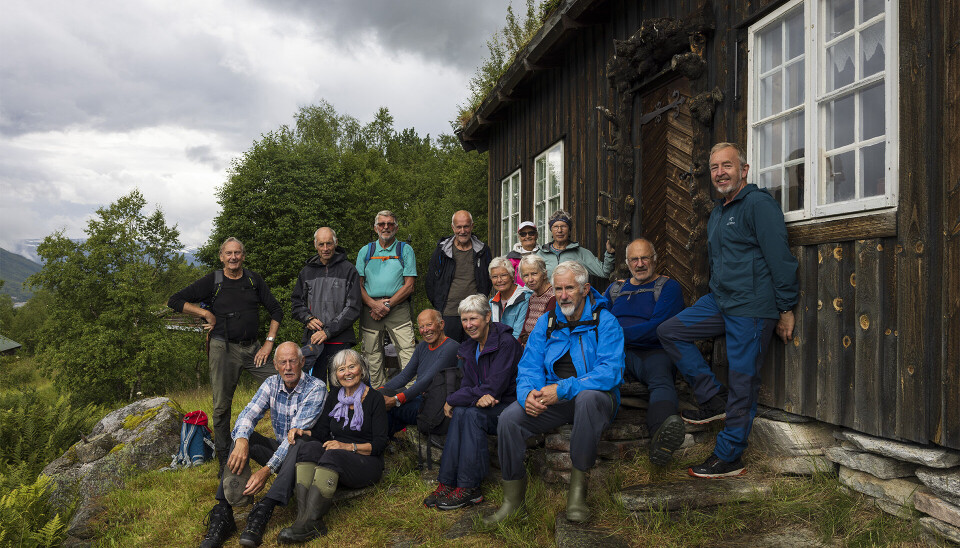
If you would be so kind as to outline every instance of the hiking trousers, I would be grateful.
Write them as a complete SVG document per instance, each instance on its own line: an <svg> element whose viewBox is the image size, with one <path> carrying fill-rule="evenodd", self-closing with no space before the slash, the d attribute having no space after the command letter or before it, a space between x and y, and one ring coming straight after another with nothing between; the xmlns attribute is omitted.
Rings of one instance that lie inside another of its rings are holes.
<svg viewBox="0 0 960 548"><path fill-rule="evenodd" d="M721 312L712 294L706 294L694 304L660 325L657 331L660 342L679 370L693 389L698 403L704 405L713 397L727 391L725 425L717 437L714 454L724 462L732 462L739 458L746 447L756 410L760 384L760 369L778 320L766 318L729 316ZM713 338L725 334L727 356L729 364L728 387L723 387L693 342L699 340Z"/></svg>
<svg viewBox="0 0 960 548"><path fill-rule="evenodd" d="M289 447L287 455L264 498L269 498L282 506L286 505L292 495L296 479L295 470L297 444ZM266 466L266 464L280 445L276 439L268 438L256 432L252 432L249 439L249 457L262 466ZM222 481L218 485L216 497L217 501L226 501ZM228 448L232 452L235 442Z"/></svg>
<svg viewBox="0 0 960 548"><path fill-rule="evenodd" d="M454 487L469 488L478 488L489 471L489 453L487 435L496 433L499 416L510 404L500 403L489 408L454 406L441 458L438 476L438 482Z"/></svg>
<svg viewBox="0 0 960 548"><path fill-rule="evenodd" d="M246 345L235 343L228 343L222 340L211 338L209 342L209 371L212 391L213 407L211 418L213 424L215 449L218 457L227 453L231 445L231 412L233 396L242 371L247 371L260 383L276 373L271 357L262 367L255 367L254 358L261 345L256 342Z"/></svg>
<svg viewBox="0 0 960 548"><path fill-rule="evenodd" d="M383 386L387 381L383 364L384 331L389 332L390 337L397 350L401 370L406 366L413 354L416 343L413 325L411 318L410 301L406 300L392 309L386 317L380 320L374 320L370 315L371 309L364 305L361 312L360 321L361 347L363 355L368 361L370 372L370 387L377 389Z"/></svg>
<svg viewBox="0 0 960 548"><path fill-rule="evenodd" d="M647 386L649 391L649 402L646 417L649 433L651 437L667 418L678 413L678 399L675 383L675 369L670 358L664 350L660 349L639 350L627 348L625 352L625 368L635 377Z"/></svg>
<svg viewBox="0 0 960 548"><path fill-rule="evenodd" d="M381 456L365 455L348 450L334 449L325 449L321 441L309 438L300 438L295 444L298 448L298 452L293 458L294 462L309 462L328 469L338 474L338 486L355 489L371 485L379 481L384 470L384 461ZM292 459L288 453L285 464Z"/></svg>
<svg viewBox="0 0 960 548"><path fill-rule="evenodd" d="M565 424L573 424L570 439L570 454L573 467L584 472L593 467L596 461L598 444L603 430L613 419L615 411L611 394L605 391L585 390L577 394L573 400L562 400L548 407L546 411L535 417L528 415L519 400L510 405L501 416L497 430L498 442L498 453L503 480L508 481L523 479L526 475L524 460L526 449L526 439L534 435L547 432Z"/></svg>

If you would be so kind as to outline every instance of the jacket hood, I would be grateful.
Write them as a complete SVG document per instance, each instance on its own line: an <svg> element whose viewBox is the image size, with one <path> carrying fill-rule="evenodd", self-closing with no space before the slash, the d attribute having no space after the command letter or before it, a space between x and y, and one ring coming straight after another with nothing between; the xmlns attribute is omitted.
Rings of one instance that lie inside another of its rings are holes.
<svg viewBox="0 0 960 548"><path fill-rule="evenodd" d="M505 306L510 306L518 301L523 300L523 293L534 293L530 289L523 286L517 286L510 298L506 301ZM488 301L491 303L500 302L500 293L498 292Z"/></svg>
<svg viewBox="0 0 960 548"><path fill-rule="evenodd" d="M513 245L512 251L508 254L508 258L520 258L525 255L536 253L540 250L541 245L536 244L533 250L529 251L525 250L519 242Z"/></svg>
<svg viewBox="0 0 960 548"><path fill-rule="evenodd" d="M578 321L586 321L591 320L594 312L603 309L610 310L610 301L591 286L590 292L586 297L588 300ZM566 323L568 320L562 312L558 301L555 309L555 313L559 321Z"/></svg>
<svg viewBox="0 0 960 548"><path fill-rule="evenodd" d="M761 191L766 192L766 189L761 189L755 184L751 183L744 186L737 194L731 202L732 203L744 199L744 197L753 192L757 191ZM721 196L721 197L714 201L719 205L724 205L725 198Z"/></svg>
<svg viewBox="0 0 960 548"><path fill-rule="evenodd" d="M334 254L327 265L323 265L320 261L320 257L316 254L309 258L305 263L307 266L322 267L331 267L337 263L346 260L346 250L338 245L335 249Z"/></svg>
<svg viewBox="0 0 960 548"><path fill-rule="evenodd" d="M453 249L455 236L451 235L444 238L438 244L445 255L450 258L453 258L452 249ZM479 254L486 245L474 235L471 235L472 246L475 253Z"/></svg>

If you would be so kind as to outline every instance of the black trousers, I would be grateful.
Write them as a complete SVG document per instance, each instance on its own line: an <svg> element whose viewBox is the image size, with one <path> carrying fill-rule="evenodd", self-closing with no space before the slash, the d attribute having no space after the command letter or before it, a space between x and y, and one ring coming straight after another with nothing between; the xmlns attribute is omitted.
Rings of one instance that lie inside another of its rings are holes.
<svg viewBox="0 0 960 548"><path fill-rule="evenodd" d="M293 494L293 489L295 481L296 446L291 446L285 459L277 473L272 484L264 498L270 498L280 505L285 506ZM277 439L268 438L256 432L252 432L249 439L249 455L254 461L264 467L279 446ZM225 501L224 488L221 480L216 496L217 501ZM230 453L234 450L235 442L230 445ZM287 464L292 461L292 465Z"/></svg>
<svg viewBox="0 0 960 548"><path fill-rule="evenodd" d="M294 462L309 462L336 472L339 476L339 485L349 488L359 488L374 484L382 477L384 466L382 457L370 455L364 455L347 450L334 449L330 450L325 449L321 441L299 439L294 446L298 448ZM284 465L286 466L291 458L289 453Z"/></svg>

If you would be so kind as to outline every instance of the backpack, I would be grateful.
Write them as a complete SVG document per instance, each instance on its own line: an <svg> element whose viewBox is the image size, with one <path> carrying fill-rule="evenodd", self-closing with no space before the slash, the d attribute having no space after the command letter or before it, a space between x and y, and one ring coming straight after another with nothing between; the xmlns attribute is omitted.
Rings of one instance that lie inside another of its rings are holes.
<svg viewBox="0 0 960 548"><path fill-rule="evenodd" d="M405 244L402 240L397 240L397 245L396 252L399 254L395 256L381 256L375 257L373 256L376 250L376 241L368 244L366 256L364 260L364 266L373 258L384 261L391 259L399 259L402 268L405 268L405 265L403 255L403 248Z"/></svg>
<svg viewBox="0 0 960 548"><path fill-rule="evenodd" d="M209 302L200 303L201 308L211 309L222 287L224 280L224 274L222 269L219 269L214 272L214 281L215 287L214 292ZM248 270L244 268L243 271L243 277L247 278L254 289L256 289L256 285L252 276Z"/></svg>
<svg viewBox="0 0 960 548"><path fill-rule="evenodd" d="M599 343L598 327L599 323L599 309L593 311L591 320L583 321L576 321L564 323L557 320L555 308L549 311L548 316L548 326L546 332L545 340L549 341L553 331L559 329L568 328L572 329L579 326L584 325L592 326L598 345Z"/></svg>
<svg viewBox="0 0 960 548"><path fill-rule="evenodd" d="M182 422L179 451L175 454L167 470L197 466L213 458L214 448L210 431L207 426L208 420L206 413L201 410L197 410L186 414Z"/></svg>
<svg viewBox="0 0 960 548"><path fill-rule="evenodd" d="M653 288L636 289L629 291L621 291L627 281L615 281L609 288L611 307L619 296L625 295L629 298L636 294L652 292L656 304L665 284L670 278L665 275L661 275L656 281Z"/></svg>
<svg viewBox="0 0 960 548"><path fill-rule="evenodd" d="M422 469L425 460L427 470L432 468L433 462L431 437L435 435L441 436L446 434L450 420L443 412L444 406L448 395L459 389L462 378L462 370L458 365L440 370L434 377L430 385L423 393L423 401L417 417L418 443L418 466ZM421 440L422 436L426 436L426 455L424 459Z"/></svg>

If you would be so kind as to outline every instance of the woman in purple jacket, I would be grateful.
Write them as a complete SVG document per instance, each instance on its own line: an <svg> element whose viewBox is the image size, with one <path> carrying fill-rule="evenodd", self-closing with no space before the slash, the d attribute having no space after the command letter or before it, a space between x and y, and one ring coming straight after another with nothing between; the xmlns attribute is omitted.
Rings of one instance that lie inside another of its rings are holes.
<svg viewBox="0 0 960 548"><path fill-rule="evenodd" d="M491 320L491 308L485 296L476 293L462 300L458 309L464 331L470 338L461 344L458 354L463 370L462 386L447 397L443 412L451 418L441 460L436 490L424 500L424 506L450 510L480 503L484 500L479 486L490 468L486 434L495 434L499 415L508 405L516 400L516 380L522 347L513 336L511 327Z"/></svg>

